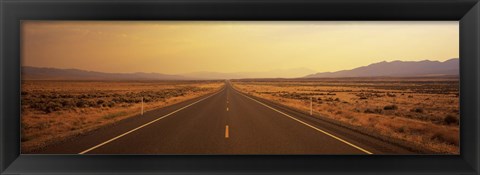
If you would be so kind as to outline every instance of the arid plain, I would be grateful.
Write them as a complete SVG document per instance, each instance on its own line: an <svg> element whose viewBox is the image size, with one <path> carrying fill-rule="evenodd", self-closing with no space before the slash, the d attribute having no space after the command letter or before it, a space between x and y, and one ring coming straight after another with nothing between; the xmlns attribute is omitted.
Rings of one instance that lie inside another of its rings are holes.
<svg viewBox="0 0 480 175"><path fill-rule="evenodd" d="M313 79L262 79L238 80L233 83L237 89L248 94L269 100L310 114L310 105L312 105L314 117L326 118L341 125L393 142L417 149L439 153L459 154L459 84L458 77L434 78L417 78L335 78Z"/></svg>
<svg viewBox="0 0 480 175"><path fill-rule="evenodd" d="M22 82L22 109L21 132L22 152L29 152L56 143L64 141L71 138L108 125L113 124L118 121L140 114L142 109L142 96L144 104L144 112L154 109L160 108L205 95L219 90L224 83L221 81L54 81L28 80Z"/></svg>

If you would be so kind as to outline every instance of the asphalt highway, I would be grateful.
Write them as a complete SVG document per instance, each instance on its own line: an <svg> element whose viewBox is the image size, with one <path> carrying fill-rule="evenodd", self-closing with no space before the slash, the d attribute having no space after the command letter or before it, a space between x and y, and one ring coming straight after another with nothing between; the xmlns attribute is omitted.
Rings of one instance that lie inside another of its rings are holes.
<svg viewBox="0 0 480 175"><path fill-rule="evenodd" d="M351 154L411 154L408 150L398 146L358 132L318 119L307 114L278 105L272 102L247 95L236 90L227 81L225 87L218 92L159 109L150 111L138 116L123 120L113 125L99 129L93 132L48 147L34 154L231 154Z"/></svg>

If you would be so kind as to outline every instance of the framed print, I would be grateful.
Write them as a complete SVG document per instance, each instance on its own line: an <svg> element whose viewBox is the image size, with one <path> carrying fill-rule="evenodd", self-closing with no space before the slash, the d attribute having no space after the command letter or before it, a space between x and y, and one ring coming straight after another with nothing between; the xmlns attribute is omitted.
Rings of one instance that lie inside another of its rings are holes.
<svg viewBox="0 0 480 175"><path fill-rule="evenodd" d="M138 173L230 173L411 174L479 174L478 136L479 10L478 1L469 0L455 1L310 1L70 1L2 1L1 110L1 169L3 174L58 173Z"/></svg>

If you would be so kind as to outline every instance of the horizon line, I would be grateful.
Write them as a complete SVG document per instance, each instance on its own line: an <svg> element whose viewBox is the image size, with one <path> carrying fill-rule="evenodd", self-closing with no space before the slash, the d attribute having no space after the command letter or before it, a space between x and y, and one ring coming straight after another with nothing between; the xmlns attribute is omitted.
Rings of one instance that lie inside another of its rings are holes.
<svg viewBox="0 0 480 175"><path fill-rule="evenodd" d="M313 74L320 73L331 73L341 71L346 71L351 70L362 67L369 66L373 64L382 63L390 63L399 61L402 62L418 62L427 61L436 62L440 62L442 63L447 61L457 59L461 59L459 58L451 58L444 61L436 60L432 60L428 59L416 61L411 61L395 60L389 61L383 60L385 61L371 63L367 65L357 67L350 69L345 69L333 71L318 71L305 67L301 67L285 69L273 69L262 71L248 71L240 72L242 71L232 72L225 72L209 71L205 70L199 71L172 74L172 73L150 72L141 72L137 71L133 72L107 72L94 70L90 70L78 68L62 68L56 67L34 66L27 66L29 65L23 66L22 64L21 68L26 67L39 68L50 69L71 70L76 70L90 72L102 73L115 74L136 74L140 73L149 74L159 74L177 76L184 76L185 74L200 73L215 73L228 74L249 73L256 72L254 73L262 72L266 72L278 70L282 70L303 69L307 69L312 71L316 73Z"/></svg>

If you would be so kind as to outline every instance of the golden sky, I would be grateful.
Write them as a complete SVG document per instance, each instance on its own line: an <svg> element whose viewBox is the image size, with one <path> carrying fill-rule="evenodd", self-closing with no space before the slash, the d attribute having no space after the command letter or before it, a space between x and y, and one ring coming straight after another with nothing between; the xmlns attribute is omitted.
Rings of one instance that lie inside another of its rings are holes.
<svg viewBox="0 0 480 175"><path fill-rule="evenodd" d="M105 72L152 72L177 74L201 71L224 72L252 72L285 69L307 68L319 72L349 69L377 62L398 60L415 61L428 59L441 61L459 57L459 25L457 21L439 22L331 22L324 21L284 22L262 22L220 21L216 22L200 21L156 21L138 22L126 21L120 22L102 21L22 21L22 66L65 68L73 68Z"/></svg>

